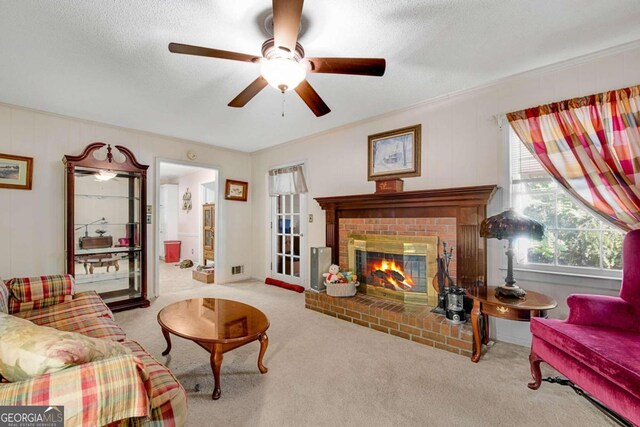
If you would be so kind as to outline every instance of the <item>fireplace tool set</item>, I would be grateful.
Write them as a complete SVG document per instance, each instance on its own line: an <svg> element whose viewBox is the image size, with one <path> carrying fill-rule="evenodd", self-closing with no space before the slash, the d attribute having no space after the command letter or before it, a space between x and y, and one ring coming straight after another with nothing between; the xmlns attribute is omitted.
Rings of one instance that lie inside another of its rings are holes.
<svg viewBox="0 0 640 427"><path fill-rule="evenodd" d="M442 256L438 256L437 261L438 302L438 305L431 312L445 315L448 320L455 324L460 324L466 322L466 315L463 304L465 293L464 289L457 287L454 281L449 274L449 265L453 256L453 246L447 250L447 242L442 242L443 250Z"/></svg>

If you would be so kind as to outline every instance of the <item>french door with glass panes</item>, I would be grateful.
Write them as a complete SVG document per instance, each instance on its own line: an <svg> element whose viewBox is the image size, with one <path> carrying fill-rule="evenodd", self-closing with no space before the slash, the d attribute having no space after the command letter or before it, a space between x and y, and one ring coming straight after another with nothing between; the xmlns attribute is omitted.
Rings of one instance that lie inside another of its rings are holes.
<svg viewBox="0 0 640 427"><path fill-rule="evenodd" d="M305 194L293 194L291 195L280 195L272 198L272 220L271 224L272 244L272 253L271 270L273 278L295 284L304 285L304 276L303 267L306 261L305 242L306 223Z"/></svg>

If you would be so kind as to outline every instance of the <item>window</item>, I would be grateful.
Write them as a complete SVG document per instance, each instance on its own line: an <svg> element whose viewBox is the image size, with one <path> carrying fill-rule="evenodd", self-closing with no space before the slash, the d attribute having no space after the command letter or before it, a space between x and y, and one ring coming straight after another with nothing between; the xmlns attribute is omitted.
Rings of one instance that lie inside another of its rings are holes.
<svg viewBox="0 0 640 427"><path fill-rule="evenodd" d="M602 276L619 277L622 266L621 258L623 234L619 230L592 214L590 210L584 207L549 175L522 143L515 132L510 128L509 139L511 171L511 202L515 210L545 224L548 229L542 242L519 239L516 244L516 267Z"/></svg>

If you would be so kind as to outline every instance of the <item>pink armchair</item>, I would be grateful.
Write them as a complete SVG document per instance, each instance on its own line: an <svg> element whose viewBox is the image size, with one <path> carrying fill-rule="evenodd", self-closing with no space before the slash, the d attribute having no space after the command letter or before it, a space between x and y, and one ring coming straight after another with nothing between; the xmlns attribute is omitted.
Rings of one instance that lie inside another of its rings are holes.
<svg viewBox="0 0 640 427"><path fill-rule="evenodd" d="M640 427L640 229L628 232L623 245L623 279L619 297L592 295L570 295L567 300L570 311L567 320L532 318L530 327L533 334L530 358L531 370L534 381L528 386L535 390L540 387L542 379L540 365L543 360L591 396L635 425Z"/></svg>

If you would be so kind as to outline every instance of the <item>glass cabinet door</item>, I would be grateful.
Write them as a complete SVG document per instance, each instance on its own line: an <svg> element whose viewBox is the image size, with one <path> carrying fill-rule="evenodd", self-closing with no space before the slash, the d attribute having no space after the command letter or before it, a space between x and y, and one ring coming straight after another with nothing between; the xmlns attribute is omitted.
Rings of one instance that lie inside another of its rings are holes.
<svg viewBox="0 0 640 427"><path fill-rule="evenodd" d="M75 172L74 219L75 255L75 275L77 291L95 290L108 302L141 296L140 274L140 177L134 174L118 173L111 180L101 181L96 178L98 170L87 168L76 168Z"/></svg>

